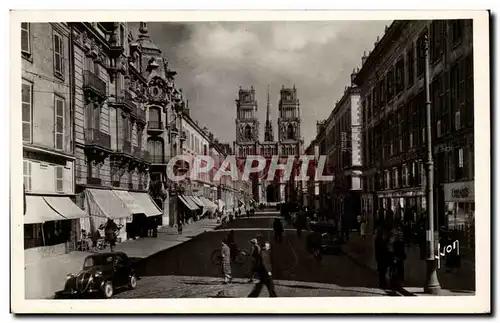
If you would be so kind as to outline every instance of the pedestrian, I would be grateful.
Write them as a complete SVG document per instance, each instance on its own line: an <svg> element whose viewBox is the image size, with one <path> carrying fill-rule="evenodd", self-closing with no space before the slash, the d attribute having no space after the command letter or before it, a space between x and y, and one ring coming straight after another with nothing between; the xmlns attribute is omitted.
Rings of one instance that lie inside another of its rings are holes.
<svg viewBox="0 0 500 323"><path fill-rule="evenodd" d="M252 257L252 266L250 276L249 283L252 283L254 278L258 273L258 271L260 260L260 255L261 249L258 243L258 240L254 238L250 240L251 245L252 243L252 248L250 254Z"/></svg>
<svg viewBox="0 0 500 323"><path fill-rule="evenodd" d="M110 249L113 253L113 248L116 244L117 235L117 231L121 228L110 218L109 217L104 227L106 242L110 244Z"/></svg>
<svg viewBox="0 0 500 323"><path fill-rule="evenodd" d="M378 283L380 288L385 289L387 288L387 281L386 276L389 265L390 257L388 246L387 237L381 226L376 230L375 247L375 257L377 265L378 279Z"/></svg>
<svg viewBox="0 0 500 323"><path fill-rule="evenodd" d="M393 274L391 278L391 288L395 290L399 290L401 288L404 281L404 262L406 258L405 247L404 241L402 236L402 232L397 228L394 232L393 237L394 239L392 243L392 271Z"/></svg>
<svg viewBox="0 0 500 323"><path fill-rule="evenodd" d="M234 262L236 258L238 251L237 245L235 241L235 234L234 230L231 230L228 235L227 239L228 245L230 249L231 257L231 261Z"/></svg>
<svg viewBox="0 0 500 323"><path fill-rule="evenodd" d="M367 221L365 217L364 216L361 220L360 227L360 236L364 239L366 236Z"/></svg>
<svg viewBox="0 0 500 323"><path fill-rule="evenodd" d="M254 286L254 288L248 297L258 297L262 289L262 285L266 285L269 293L270 297L278 297L275 291L274 284L272 276L272 269L270 255L270 243L266 242L260 254L260 263L258 268L258 272L260 277L260 281Z"/></svg>
<svg viewBox="0 0 500 323"><path fill-rule="evenodd" d="M273 225L274 232L275 236L275 240L279 243L283 242L282 241L282 237L284 229L281 221L279 218L275 218Z"/></svg>
<svg viewBox="0 0 500 323"><path fill-rule="evenodd" d="M231 272L231 270L230 249L228 245L227 238L222 241L222 246L221 250L222 260L221 265L222 263L222 272L224 276L224 283L227 284L231 283L232 279Z"/></svg>
<svg viewBox="0 0 500 323"><path fill-rule="evenodd" d="M246 212L247 218L250 218L250 210L248 209L246 209Z"/></svg>
<svg viewBox="0 0 500 323"><path fill-rule="evenodd" d="M357 218L358 228L358 233L359 231L361 236L361 228L362 218L361 214L358 214Z"/></svg>
<svg viewBox="0 0 500 323"><path fill-rule="evenodd" d="M179 218L178 220L177 227L178 234L181 235L183 230L183 225L182 221L183 223L182 219Z"/></svg>

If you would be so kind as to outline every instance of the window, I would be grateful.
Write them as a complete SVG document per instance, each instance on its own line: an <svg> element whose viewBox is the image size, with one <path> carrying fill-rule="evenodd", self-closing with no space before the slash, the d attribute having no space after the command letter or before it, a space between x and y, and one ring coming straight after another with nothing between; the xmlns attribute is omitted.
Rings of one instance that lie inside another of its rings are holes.
<svg viewBox="0 0 500 323"><path fill-rule="evenodd" d="M393 168L393 184L394 188L399 188L399 175L398 168Z"/></svg>
<svg viewBox="0 0 500 323"><path fill-rule="evenodd" d="M425 67L425 40L427 33L427 29L425 29L422 33L417 40L417 77L419 77L423 75Z"/></svg>
<svg viewBox="0 0 500 323"><path fill-rule="evenodd" d="M390 189L390 174L389 170L386 170L385 173L385 189Z"/></svg>
<svg viewBox="0 0 500 323"><path fill-rule="evenodd" d="M463 148L461 148L456 151L455 176L455 180L461 180L464 176L464 152Z"/></svg>
<svg viewBox="0 0 500 323"><path fill-rule="evenodd" d="M460 43L463 37L463 26L464 20L452 20L448 23L450 23L450 32L451 40L453 45L456 45Z"/></svg>
<svg viewBox="0 0 500 323"><path fill-rule="evenodd" d="M55 127L54 131L55 137L55 150L64 150L64 133L65 127L64 112L65 102L63 98L55 96L55 124L54 122Z"/></svg>
<svg viewBox="0 0 500 323"><path fill-rule="evenodd" d="M440 137L442 133L441 132L441 120L437 120L436 127L436 136L439 138Z"/></svg>
<svg viewBox="0 0 500 323"><path fill-rule="evenodd" d="M405 187L409 186L409 180L408 167L405 163L402 168L403 176L403 186Z"/></svg>
<svg viewBox="0 0 500 323"><path fill-rule="evenodd" d="M25 190L28 192L32 190L32 183L31 179L32 169L32 165L30 161L23 161L23 174Z"/></svg>
<svg viewBox="0 0 500 323"><path fill-rule="evenodd" d="M21 52L25 54L31 54L31 50L30 33L30 24L28 23L21 23Z"/></svg>
<svg viewBox="0 0 500 323"><path fill-rule="evenodd" d="M32 83L26 82L28 81L23 80L22 87L22 137L24 142L32 142L32 116L33 104L32 100L33 98L32 91L33 87Z"/></svg>
<svg viewBox="0 0 500 323"><path fill-rule="evenodd" d="M100 128L100 114L101 108L99 104L92 102L87 105L87 110L86 108L87 114L87 125L88 129L95 130L99 130Z"/></svg>
<svg viewBox="0 0 500 323"><path fill-rule="evenodd" d="M444 51L444 46L443 39L445 39L445 31L446 21L442 20L434 20L431 25L431 33L430 56L431 62L438 62L441 58Z"/></svg>
<svg viewBox="0 0 500 323"><path fill-rule="evenodd" d="M125 40L125 33L124 26L122 25L120 25L120 42L121 46L124 46Z"/></svg>
<svg viewBox="0 0 500 323"><path fill-rule="evenodd" d="M401 57L396 64L396 82L395 80L396 85L396 89L395 93L398 94L404 90L405 79L404 76L404 59L405 58Z"/></svg>
<svg viewBox="0 0 500 323"><path fill-rule="evenodd" d="M137 128L137 145L140 151L142 148L142 142L143 134L143 130L139 128Z"/></svg>
<svg viewBox="0 0 500 323"><path fill-rule="evenodd" d="M391 68L388 73L387 76L387 98L387 102L389 102L393 99L394 91L394 70L395 69Z"/></svg>
<svg viewBox="0 0 500 323"><path fill-rule="evenodd" d="M64 46L62 37L58 34L54 34L54 72L56 76L63 77L64 75Z"/></svg>
<svg viewBox="0 0 500 323"><path fill-rule="evenodd" d="M455 129L457 130L461 128L460 117L460 111L456 111L455 114Z"/></svg>
<svg viewBox="0 0 500 323"><path fill-rule="evenodd" d="M410 148L413 148L413 133L410 132L409 135L409 144Z"/></svg>
<svg viewBox="0 0 500 323"><path fill-rule="evenodd" d="M415 73L415 51L413 43L412 44L410 48L407 53L407 71L408 81L407 85L409 89L412 87L414 83Z"/></svg>
<svg viewBox="0 0 500 323"><path fill-rule="evenodd" d="M59 192L63 192L64 189L63 184L64 179L63 166L57 166L55 167L56 173L56 191Z"/></svg>

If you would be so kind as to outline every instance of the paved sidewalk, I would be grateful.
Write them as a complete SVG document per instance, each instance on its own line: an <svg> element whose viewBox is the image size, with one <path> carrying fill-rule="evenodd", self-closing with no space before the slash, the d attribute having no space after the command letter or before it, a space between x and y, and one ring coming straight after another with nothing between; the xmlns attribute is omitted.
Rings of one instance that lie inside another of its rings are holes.
<svg viewBox="0 0 500 323"><path fill-rule="evenodd" d="M81 270L85 257L92 253L76 251L70 253L58 256L46 258L35 262L25 264L25 295L26 299L43 299L52 298L56 292L62 290L64 286L66 275L70 273L76 273ZM136 240L128 240L117 245L113 250L125 252L129 257L140 258L145 258L161 251L181 244L190 240L196 236L205 232L213 230L218 226L215 219L204 219L184 226L183 235L178 235L176 228L164 227L159 229L158 238L143 238ZM108 249L102 252L110 251Z"/></svg>
<svg viewBox="0 0 500 323"><path fill-rule="evenodd" d="M475 260L473 255L468 255L462 252L463 257L460 268L454 269L453 272L447 272L445 267L444 260L441 263L441 269L438 270L438 277L444 294L450 295L453 294L473 293L475 290ZM426 266L425 261L420 259L420 254L418 246L410 246L406 248L407 258L405 262L405 280L404 285L406 290L417 295L423 291L423 285L425 281ZM364 239L359 236L357 232L353 232L350 236L350 241L343 246L344 253L356 261L376 271L376 263L373 243L375 238L370 235Z"/></svg>

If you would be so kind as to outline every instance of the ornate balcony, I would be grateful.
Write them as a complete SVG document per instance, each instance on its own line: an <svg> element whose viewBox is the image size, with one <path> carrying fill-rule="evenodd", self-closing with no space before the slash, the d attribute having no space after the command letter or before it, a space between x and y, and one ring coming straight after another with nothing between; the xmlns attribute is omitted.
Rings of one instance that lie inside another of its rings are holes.
<svg viewBox="0 0 500 323"><path fill-rule="evenodd" d="M100 186L102 181L101 180L100 178L91 177L87 177L87 184L90 185L95 185Z"/></svg>
<svg viewBox="0 0 500 323"><path fill-rule="evenodd" d="M105 152L111 152L111 138L109 134L106 134L97 129L85 129L84 134L85 141L85 145L86 149L91 149L94 153Z"/></svg>
<svg viewBox="0 0 500 323"><path fill-rule="evenodd" d="M121 111L129 112L136 117L137 113L137 106L135 102L134 102L131 94L130 91L126 90L122 94L117 96L113 102L109 102L110 105L116 108L119 108L123 110Z"/></svg>
<svg viewBox="0 0 500 323"><path fill-rule="evenodd" d="M166 165L167 163L167 159L162 155L156 155L150 154L149 157L149 162L154 165Z"/></svg>
<svg viewBox="0 0 500 323"><path fill-rule="evenodd" d="M137 120L142 123L145 124L146 122L146 111L138 107L137 110Z"/></svg>
<svg viewBox="0 0 500 323"><path fill-rule="evenodd" d="M164 131L163 127L163 123L160 121L149 121L147 127L147 131L151 133L160 133Z"/></svg>
<svg viewBox="0 0 500 323"><path fill-rule="evenodd" d="M106 83L96 75L89 70L85 70L83 76L83 89L88 95L96 97L102 100L105 100L107 91L106 87Z"/></svg>

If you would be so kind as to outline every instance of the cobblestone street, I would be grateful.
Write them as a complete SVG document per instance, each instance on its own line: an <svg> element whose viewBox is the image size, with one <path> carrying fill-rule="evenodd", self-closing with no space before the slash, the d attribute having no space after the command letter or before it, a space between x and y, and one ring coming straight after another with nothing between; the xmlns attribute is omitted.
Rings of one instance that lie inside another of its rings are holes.
<svg viewBox="0 0 500 323"><path fill-rule="evenodd" d="M230 224L229 228L204 233L178 247L163 251L141 261L138 269L141 276L137 289L115 294L115 298L159 298L182 297L246 297L254 285L247 283L251 266L250 258L242 265L233 265L233 284L223 285L219 267L213 264L210 258L212 252L220 247L220 243L231 228L235 229L236 242L240 249L250 250L249 240L255 237L261 240L271 241L271 254L276 290L279 297L336 296L387 296L386 292L377 288L376 272L357 264L348 257L341 255L326 255L321 262L316 261L305 248L305 234L300 241L289 226L284 234L283 242L279 244L272 241L271 223L276 213L258 214L250 219L245 218L237 219ZM264 287L261 296L268 296Z"/></svg>

